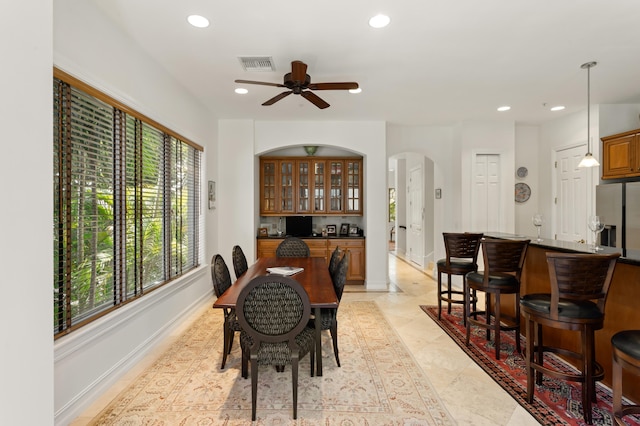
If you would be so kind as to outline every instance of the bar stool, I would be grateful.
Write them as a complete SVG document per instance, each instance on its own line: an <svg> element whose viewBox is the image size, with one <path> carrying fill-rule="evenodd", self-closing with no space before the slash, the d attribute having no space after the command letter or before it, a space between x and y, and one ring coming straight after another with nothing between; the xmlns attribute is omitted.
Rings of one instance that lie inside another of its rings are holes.
<svg viewBox="0 0 640 426"><path fill-rule="evenodd" d="M626 425L621 418L628 415L640 414L640 405L622 405L622 367L629 370L636 375L640 376L640 330L627 330L616 333L611 339L613 353L612 360L613 411L615 420L618 425Z"/></svg>
<svg viewBox="0 0 640 426"><path fill-rule="evenodd" d="M521 352L520 343L520 311L518 302L520 293L520 278L527 250L530 240L513 240L483 239L481 243L484 263L484 271L466 273L464 291L467 316L465 345L469 345L471 324L487 329L487 340L491 340L491 330L494 330L495 355L496 359L500 360L500 331L515 331L516 352ZM501 313L501 294L514 294L516 299L515 308L515 315L511 317ZM471 300L473 296L469 290L485 292L485 311L479 311L471 306ZM484 323L477 316L482 314L485 318ZM494 299L493 311L491 304L492 294ZM509 324L503 323L503 319L508 320ZM492 324L491 316L495 317Z"/></svg>
<svg viewBox="0 0 640 426"><path fill-rule="evenodd" d="M466 323L466 307L463 296L464 292L461 290L452 290L451 283L451 275L460 275L464 277L469 272L478 271L477 261L482 233L443 233L446 257L437 261L438 279L438 319L441 320L442 301L447 302L449 315L451 312L451 304L463 304L463 319L465 325ZM447 289L443 292L442 285L442 274L447 274ZM459 298L454 298L453 295L459 295ZM475 306L475 297L473 301Z"/></svg>
<svg viewBox="0 0 640 426"><path fill-rule="evenodd" d="M550 278L551 294L529 294L522 297L520 303L526 324L527 401L532 404L534 395L534 371L536 371L535 384L542 385L542 374L568 381L582 382L582 403L584 420L588 424L592 424L592 401L596 402L595 382L604 378L604 369L595 359L595 330L603 328L605 303L618 255L552 253L546 253ZM542 326L579 332L581 344L579 351L558 347L544 346ZM555 353L577 360L578 373L568 373L559 371L543 365L545 351Z"/></svg>

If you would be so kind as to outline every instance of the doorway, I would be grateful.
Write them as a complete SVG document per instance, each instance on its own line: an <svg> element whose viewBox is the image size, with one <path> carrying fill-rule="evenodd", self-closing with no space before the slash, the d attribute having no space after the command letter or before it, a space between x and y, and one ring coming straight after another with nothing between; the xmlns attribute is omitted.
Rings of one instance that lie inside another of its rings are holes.
<svg viewBox="0 0 640 426"><path fill-rule="evenodd" d="M476 154L475 158L473 174L473 185L471 197L472 199L471 220L472 230L475 232L498 231L502 229L501 225L500 202L500 186L501 182L500 169L500 154Z"/></svg>
<svg viewBox="0 0 640 426"><path fill-rule="evenodd" d="M590 191L587 190L588 186L587 169L577 167L584 154L586 148L585 144L556 150L555 173L556 187L555 214L555 239L563 241L586 241L586 224L588 213Z"/></svg>
<svg viewBox="0 0 640 426"><path fill-rule="evenodd" d="M408 256L410 261L424 268L424 238L423 233L424 223L424 207L423 196L424 190L422 165L418 165L410 170L409 177L409 200L408 213L409 225L407 242Z"/></svg>

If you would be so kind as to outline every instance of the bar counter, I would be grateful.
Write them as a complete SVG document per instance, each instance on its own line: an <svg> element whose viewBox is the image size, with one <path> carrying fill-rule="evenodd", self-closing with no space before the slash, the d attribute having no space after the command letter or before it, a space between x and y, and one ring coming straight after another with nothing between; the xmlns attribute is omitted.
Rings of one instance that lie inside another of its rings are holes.
<svg viewBox="0 0 640 426"><path fill-rule="evenodd" d="M604 328L596 332L596 359L605 369L604 384L610 387L612 378L612 360L611 337L618 331L630 329L640 329L640 260L620 257L616 265L605 308ZM509 239L530 239L531 242L526 255L522 278L521 294L550 293L550 281L545 252L586 253L593 253L590 245L571 242L546 239L540 242L535 241L536 237L498 233L484 233L489 237ZM545 327L544 332L545 343L554 346L559 346L574 350L579 348L579 333L563 330L549 329ZM637 403L640 401L640 379L623 370L623 394ZM514 315L514 299L505 296L501 304L503 312ZM605 247L600 253L621 253L620 249ZM521 319L521 332L524 336L524 319Z"/></svg>

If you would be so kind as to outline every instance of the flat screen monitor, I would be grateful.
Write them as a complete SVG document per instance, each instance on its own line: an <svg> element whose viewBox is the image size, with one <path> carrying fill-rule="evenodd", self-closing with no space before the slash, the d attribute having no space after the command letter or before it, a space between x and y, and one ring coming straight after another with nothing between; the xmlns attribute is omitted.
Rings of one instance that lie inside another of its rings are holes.
<svg viewBox="0 0 640 426"><path fill-rule="evenodd" d="M312 235L312 216L287 216L286 219L286 234L290 236L303 237L307 237Z"/></svg>

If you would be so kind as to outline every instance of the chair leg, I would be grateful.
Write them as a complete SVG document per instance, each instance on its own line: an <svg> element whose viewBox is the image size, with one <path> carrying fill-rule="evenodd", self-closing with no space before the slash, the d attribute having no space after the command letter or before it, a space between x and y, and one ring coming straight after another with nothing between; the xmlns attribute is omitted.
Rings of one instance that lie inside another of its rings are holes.
<svg viewBox="0 0 640 426"><path fill-rule="evenodd" d="M544 349L543 334L542 325L536 323L536 327L535 344L537 349L536 354L536 362L538 365L542 366L544 362ZM535 383L542 386L542 379L543 377L540 371L536 370L536 378Z"/></svg>
<svg viewBox="0 0 640 426"><path fill-rule="evenodd" d="M229 339L230 329L227 322L227 320L225 317L225 321L223 327L223 356L221 365L220 369L224 369L226 363L227 357L227 355L230 351L229 345L230 347Z"/></svg>
<svg viewBox="0 0 640 426"><path fill-rule="evenodd" d="M471 325L469 320L471 316L471 304L470 300L469 287L465 276L463 287L464 291L464 298L465 314L464 323L466 327L466 331L465 344L467 346L469 345L470 335L470 327Z"/></svg>
<svg viewBox="0 0 640 426"><path fill-rule="evenodd" d="M442 284L441 275L442 275L440 271L438 271L438 286L437 290L438 306L438 320L441 320L442 302Z"/></svg>
<svg viewBox="0 0 640 426"><path fill-rule="evenodd" d="M452 297L451 282L451 274L447 274L447 295L448 299L451 299ZM450 316L451 312L451 307L452 303L451 302L447 302L448 307L447 312Z"/></svg>
<svg viewBox="0 0 640 426"><path fill-rule="evenodd" d="M256 421L256 415L257 393L258 367L257 358L257 354L251 354L251 368L252 402L252 421Z"/></svg>
<svg viewBox="0 0 640 426"><path fill-rule="evenodd" d="M592 424L592 402L595 392L593 375L594 369L594 364L595 360L593 355L594 351L594 336L587 326L583 326L581 333L583 360L582 373L584 377L582 397L583 411L583 415L584 419L587 424Z"/></svg>
<svg viewBox="0 0 640 426"><path fill-rule="evenodd" d="M521 348L520 329L521 311L519 302L520 298L520 294L518 291L515 295L515 302L516 300L515 307L516 329L515 328L516 351L521 354L522 352Z"/></svg>
<svg viewBox="0 0 640 426"><path fill-rule="evenodd" d="M485 312L486 326L487 324L486 331L486 340L489 341L491 340L491 328L490 330L491 314L490 306L491 300L491 293L486 292L485 295Z"/></svg>
<svg viewBox="0 0 640 426"><path fill-rule="evenodd" d="M248 379L248 368L249 356L247 352L243 347L241 361L242 359L241 366L241 374L244 379Z"/></svg>
<svg viewBox="0 0 640 426"><path fill-rule="evenodd" d="M337 327L337 319L334 319L331 326L330 331L331 337L332 337L334 353L337 365L339 367L341 367L338 352L339 354L338 348Z"/></svg>
<svg viewBox="0 0 640 426"><path fill-rule="evenodd" d="M612 357L612 383L613 399L612 410L615 417L622 417L622 368L621 364L617 360L615 354Z"/></svg>
<svg viewBox="0 0 640 426"><path fill-rule="evenodd" d="M495 294L494 315L495 319L494 324L494 332L495 354L496 360L500 360L500 346L501 342L500 323L501 317L500 319L501 314L500 309L501 309L500 302L500 294L499 292ZM489 314L488 316L489 320L490 318Z"/></svg>
<svg viewBox="0 0 640 426"><path fill-rule="evenodd" d="M525 324L526 346L526 357L525 355L527 378L527 403L533 403L534 383L534 370L532 365L534 358L534 325L533 321L531 321L529 316L525 314Z"/></svg>
<svg viewBox="0 0 640 426"><path fill-rule="evenodd" d="M297 401L298 379L298 352L292 354L292 360L291 358L292 366L292 383L293 405L293 419L297 419Z"/></svg>

